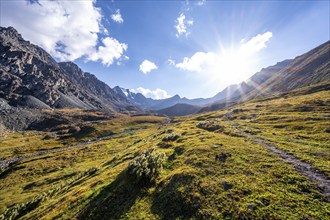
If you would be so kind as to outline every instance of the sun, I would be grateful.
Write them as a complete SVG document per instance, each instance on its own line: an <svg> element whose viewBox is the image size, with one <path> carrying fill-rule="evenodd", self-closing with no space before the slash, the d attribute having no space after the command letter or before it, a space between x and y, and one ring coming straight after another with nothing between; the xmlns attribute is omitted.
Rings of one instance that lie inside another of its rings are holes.
<svg viewBox="0 0 330 220"><path fill-rule="evenodd" d="M247 78L251 72L255 58L249 55L238 49L237 50L233 49L229 49L231 50L225 50L220 53L219 54L216 66L215 67L214 72L219 80L223 81L227 84L235 84L243 81L247 79Z"/></svg>

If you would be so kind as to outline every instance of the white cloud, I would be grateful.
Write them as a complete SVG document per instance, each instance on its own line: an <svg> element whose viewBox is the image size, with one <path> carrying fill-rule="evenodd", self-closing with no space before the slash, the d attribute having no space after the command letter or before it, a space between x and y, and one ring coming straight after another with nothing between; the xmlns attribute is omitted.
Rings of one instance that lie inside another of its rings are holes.
<svg viewBox="0 0 330 220"><path fill-rule="evenodd" d="M62 61L70 60L72 61L82 57L88 60L94 61L98 60L107 65L112 64L115 59L119 59L127 49L127 45L119 42L115 39L110 37L100 38L101 34L107 35L108 31L101 25L102 17L101 10L95 6L95 0L77 1L46 0L32 3L27 1L3 1L1 4L1 26L13 26L27 40L42 47L53 56ZM99 46L98 42L103 42Z"/></svg>
<svg viewBox="0 0 330 220"><path fill-rule="evenodd" d="M151 71L158 68L155 63L152 62L148 60L144 60L140 65L139 67L140 71L144 73L145 74L146 74Z"/></svg>
<svg viewBox="0 0 330 220"><path fill-rule="evenodd" d="M270 39L272 36L272 32L267 32L263 34L259 34L248 41L249 42L244 43L244 39L240 42L242 42L240 49L241 50L246 53L254 53L259 51L264 48L266 48L266 44Z"/></svg>
<svg viewBox="0 0 330 220"><path fill-rule="evenodd" d="M123 23L124 21L120 12L120 9L117 9L115 14L112 14L111 17L112 20L118 23Z"/></svg>
<svg viewBox="0 0 330 220"><path fill-rule="evenodd" d="M272 36L272 32L265 32L267 33L257 35L245 43L243 39L239 48L234 55L232 54L227 55L212 53L214 52L197 52L189 58L190 57L184 57L182 62L174 64L176 67L183 70L194 72L201 72L211 70L209 69L222 68L218 65L228 65L229 59L231 63L236 59L240 59L236 61L241 61L245 59L248 61L249 57L263 49L267 47L266 43L269 41ZM175 61L171 60L170 64L175 63Z"/></svg>
<svg viewBox="0 0 330 220"><path fill-rule="evenodd" d="M158 88L154 90L147 89L142 87L140 87L136 89L131 89L132 92L136 93L140 93L144 95L145 97L149 98L158 99L162 99L169 98L170 96L166 91Z"/></svg>
<svg viewBox="0 0 330 220"><path fill-rule="evenodd" d="M107 37L102 40L102 42L104 46L99 46L97 51L96 51L90 55L89 54L89 59L93 61L97 61L100 60L103 64L108 66L112 64L113 63L115 59L119 59L121 58L123 53L127 50L127 44L122 43L118 42L119 41L113 38ZM129 57L125 56L122 58L126 59Z"/></svg>
<svg viewBox="0 0 330 220"><path fill-rule="evenodd" d="M206 53L202 52L196 52L191 58L185 57L181 63L177 63L175 66L183 70L191 71L195 72L199 72L203 71L205 67L217 61L217 58L215 54L210 52Z"/></svg>
<svg viewBox="0 0 330 220"><path fill-rule="evenodd" d="M178 16L180 17L177 17L176 21L176 25L174 27L176 28L177 32L176 36L179 37L179 36L184 34L186 36L190 35L189 34L189 32L187 30L187 26L192 26L193 24L193 20L191 19L186 19L186 16L182 13Z"/></svg>

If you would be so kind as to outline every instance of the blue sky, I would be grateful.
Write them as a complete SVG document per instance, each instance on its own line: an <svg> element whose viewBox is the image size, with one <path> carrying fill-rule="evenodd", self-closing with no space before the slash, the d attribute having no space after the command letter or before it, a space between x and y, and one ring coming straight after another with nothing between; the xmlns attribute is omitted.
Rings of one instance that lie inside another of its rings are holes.
<svg viewBox="0 0 330 220"><path fill-rule="evenodd" d="M0 26L14 26L27 40L41 46L59 61L72 60L84 70L92 73L112 87L119 86L141 92L147 96L155 98L163 98L178 94L183 97L193 98L202 97L211 97L230 84L238 83L248 78L263 67L272 65L279 61L297 56L329 40L330 1L162 1L87 1L20 1L0 0L1 17Z"/></svg>

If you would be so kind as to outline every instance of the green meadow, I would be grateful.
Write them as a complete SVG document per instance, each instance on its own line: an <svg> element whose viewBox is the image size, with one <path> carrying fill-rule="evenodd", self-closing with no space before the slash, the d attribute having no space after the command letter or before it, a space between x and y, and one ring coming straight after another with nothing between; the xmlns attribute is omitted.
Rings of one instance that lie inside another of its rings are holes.
<svg viewBox="0 0 330 220"><path fill-rule="evenodd" d="M21 157L21 159L2 170L0 177L0 219L328 219L330 215L330 205L317 184L296 170L294 166L255 142L253 138L247 138L243 133L265 141L311 165L330 179L330 93L327 89L315 91L309 88L288 94L277 95L270 98L261 98L233 106L223 110L169 119L162 116L127 116L119 115L114 118L89 122L82 122L47 131L6 132L1 134L0 145L1 161ZM136 181L127 171L131 161L139 157L142 152L153 147L155 153L165 153L165 158L151 182ZM79 114L74 110L68 110L71 115ZM32 155L41 151L41 155Z"/></svg>

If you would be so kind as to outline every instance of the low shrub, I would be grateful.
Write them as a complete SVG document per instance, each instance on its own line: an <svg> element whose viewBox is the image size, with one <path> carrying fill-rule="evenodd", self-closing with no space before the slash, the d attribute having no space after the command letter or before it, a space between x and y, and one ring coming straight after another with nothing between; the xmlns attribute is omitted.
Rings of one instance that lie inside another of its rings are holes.
<svg viewBox="0 0 330 220"><path fill-rule="evenodd" d="M176 133L172 133L168 135L163 138L162 140L166 142L174 141L178 139L181 135Z"/></svg>
<svg viewBox="0 0 330 220"><path fill-rule="evenodd" d="M149 148L143 152L133 160L129 163L127 170L128 175L132 177L135 181L139 183L143 183L147 184L152 183L159 174L162 169L164 160L165 161L166 154L165 156L165 153L153 153L154 149L155 148Z"/></svg>
<svg viewBox="0 0 330 220"><path fill-rule="evenodd" d="M202 121L197 124L197 127L208 131L213 131L221 129L223 130L224 128L225 127L221 126L219 122L215 120L205 120L207 121Z"/></svg>
<svg viewBox="0 0 330 220"><path fill-rule="evenodd" d="M176 160L176 156L181 155L183 154L184 150L184 148L182 147L175 147L173 154L170 155L168 159L170 161L174 160L175 158Z"/></svg>
<svg viewBox="0 0 330 220"><path fill-rule="evenodd" d="M156 145L159 146L161 148L169 148L173 146L173 142L171 142L162 141Z"/></svg>

